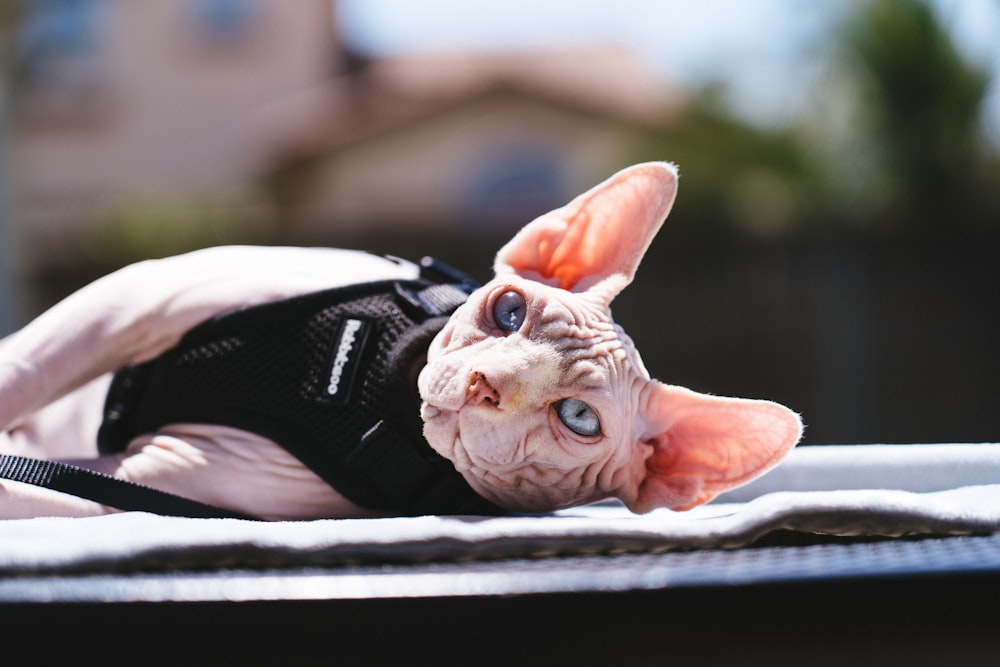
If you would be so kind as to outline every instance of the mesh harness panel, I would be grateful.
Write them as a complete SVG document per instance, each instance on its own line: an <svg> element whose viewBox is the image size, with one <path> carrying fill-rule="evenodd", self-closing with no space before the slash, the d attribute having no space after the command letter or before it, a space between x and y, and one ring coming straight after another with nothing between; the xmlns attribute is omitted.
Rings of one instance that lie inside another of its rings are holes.
<svg viewBox="0 0 1000 667"><path fill-rule="evenodd" d="M435 453L423 438L418 396L411 375L433 337L445 324L448 314L467 298L468 287L419 280L371 282L321 291L248 308L209 320L189 331L175 348L146 363L121 370L110 387L98 440L102 453L123 451L134 437L173 423L209 423L241 428L275 441L352 502L372 510L399 515L440 514L498 514L504 512L475 493L448 460Z"/></svg>

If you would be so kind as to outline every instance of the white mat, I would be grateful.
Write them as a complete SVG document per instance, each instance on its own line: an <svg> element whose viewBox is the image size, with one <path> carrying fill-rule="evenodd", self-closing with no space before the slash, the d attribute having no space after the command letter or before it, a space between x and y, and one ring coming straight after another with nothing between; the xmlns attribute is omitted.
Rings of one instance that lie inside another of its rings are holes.
<svg viewBox="0 0 1000 667"><path fill-rule="evenodd" d="M394 563L639 552L741 547L768 533L782 529L842 536L960 535L1000 531L1000 444L970 445L877 445L799 448L770 474L705 506L681 514L664 510L637 517L616 504L599 504L544 516L480 517L433 517L269 523L222 519L186 519L131 513L84 519L43 518L0 522L0 575L53 572L122 572L166 568L177 569L328 566L349 563Z"/></svg>

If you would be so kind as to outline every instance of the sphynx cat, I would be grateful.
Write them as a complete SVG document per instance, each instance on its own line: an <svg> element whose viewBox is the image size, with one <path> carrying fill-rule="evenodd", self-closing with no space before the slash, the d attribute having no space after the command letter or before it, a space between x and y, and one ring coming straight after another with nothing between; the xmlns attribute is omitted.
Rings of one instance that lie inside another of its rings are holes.
<svg viewBox="0 0 1000 667"><path fill-rule="evenodd" d="M513 512L545 512L615 496L637 514L657 508L688 509L756 477L780 461L801 437L802 423L796 413L774 402L710 396L650 379L634 345L610 315L611 300L631 282L645 252L672 207L677 189L677 170L668 163L645 163L626 168L567 204L528 223L495 257L495 277L460 305L431 344L417 380L425 438L432 448L449 460L476 494ZM163 355L198 323L236 310L356 282L416 277L416 265L342 249L227 246L133 264L85 286L0 343L0 453L60 460L224 508L271 520L374 516L378 514L347 499L276 442L251 432L211 423L176 423L133 438L123 453L98 455L95 441L112 372ZM0 518L100 515L118 510L73 496L12 481L0 481Z"/></svg>

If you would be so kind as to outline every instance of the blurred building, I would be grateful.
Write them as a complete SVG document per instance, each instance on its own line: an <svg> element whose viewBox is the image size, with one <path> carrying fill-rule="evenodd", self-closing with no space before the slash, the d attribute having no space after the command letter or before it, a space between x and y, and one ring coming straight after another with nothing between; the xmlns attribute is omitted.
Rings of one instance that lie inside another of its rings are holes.
<svg viewBox="0 0 1000 667"><path fill-rule="evenodd" d="M848 191L826 182L798 209L788 203L817 184L787 134L774 135L696 111L672 122L685 97L648 72L628 50L595 46L558 51L414 54L372 61L347 49L332 0L21 0L17 14L0 0L0 30L17 18L13 41L0 41L0 67L13 43L12 88L0 78L0 334L10 292L19 291L20 321L91 278L123 262L223 242L343 243L413 257L425 252L487 273L498 242L526 220L570 198L633 159L676 159L686 174L668 240L653 243L637 282L615 301L615 315L635 340L653 376L711 393L773 398L805 414L810 442L995 440L1000 358L995 352L998 312L992 304L998 280L993 209L982 204L984 227L951 225L958 215L939 216L945 225L924 225L923 234L894 235L857 197L819 195ZM927 95L920 118L966 79L923 63L921 51L904 48L901 58ZM937 211L944 201L939 180L933 189L909 190L904 210ZM852 131L836 173L855 172L856 149L869 135ZM954 149L954 142L934 142L920 129L914 145ZM954 116L938 114L941 136L952 136ZM21 284L4 286L10 259ZM912 163L934 168L952 163L936 157ZM924 88L928 71L949 85ZM873 180L875 191L907 178ZM907 92L886 75L887 92ZM798 224L774 226L763 214ZM892 19L886 26L925 25ZM909 112L911 103L886 107ZM645 130L666 120L659 133Z"/></svg>
<svg viewBox="0 0 1000 667"><path fill-rule="evenodd" d="M308 233L335 222L340 228L358 228L377 224L392 227L500 227L505 233L540 213L560 205L624 165L641 125L661 118L676 99L624 49L598 46L574 50L415 56L357 63L350 73L276 105L261 116L258 136L268 137L271 182L285 223Z"/></svg>
<svg viewBox="0 0 1000 667"><path fill-rule="evenodd" d="M15 73L17 104L13 128L14 182L18 237L28 259L68 241L122 200L136 198L228 197L246 187L254 175L254 146L239 133L239 119L252 109L328 77L335 67L331 6L327 0L299 0L287 4L252 0L142 0L40 0L26 3L17 34Z"/></svg>
<svg viewBox="0 0 1000 667"><path fill-rule="evenodd" d="M293 235L322 236L323 228L406 224L525 221L523 217L560 203L622 164L621 147L635 124L661 114L667 103L662 87L625 50L587 49L572 52L415 57L369 63L345 50L337 30L335 4L327 0L266 1L261 0L38 0L26 3L17 35L15 70L18 96L13 126L15 234L22 266L78 252L78 241L114 211L148 202L214 201L235 205L260 195L277 203L274 219Z"/></svg>

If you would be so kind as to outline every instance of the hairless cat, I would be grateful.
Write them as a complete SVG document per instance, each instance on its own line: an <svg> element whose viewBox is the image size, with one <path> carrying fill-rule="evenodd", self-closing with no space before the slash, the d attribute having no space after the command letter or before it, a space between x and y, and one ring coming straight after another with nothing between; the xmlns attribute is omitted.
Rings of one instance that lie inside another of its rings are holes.
<svg viewBox="0 0 1000 667"><path fill-rule="evenodd" d="M650 243L672 207L677 189L677 169L665 162L627 167L565 205L528 223L496 255L494 278L480 288L446 266L331 248L223 246L130 265L78 290L0 343L0 454L56 460L249 516L277 520L443 513L545 512L612 497L639 513L662 507L682 510L701 504L773 467L798 442L803 427L797 414L777 403L706 395L651 379L630 339L611 318L610 303L631 281ZM19 481L0 480L0 518L98 515L120 508Z"/></svg>

